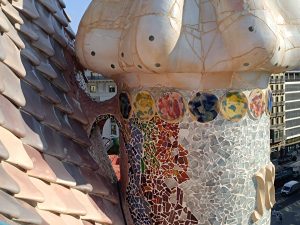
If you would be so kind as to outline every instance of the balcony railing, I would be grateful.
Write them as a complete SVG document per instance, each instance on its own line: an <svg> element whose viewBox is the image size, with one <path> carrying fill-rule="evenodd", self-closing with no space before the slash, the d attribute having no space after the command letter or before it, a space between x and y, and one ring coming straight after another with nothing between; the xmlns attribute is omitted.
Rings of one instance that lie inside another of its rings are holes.
<svg viewBox="0 0 300 225"><path fill-rule="evenodd" d="M285 127L285 123L279 123L277 124L271 124L270 127L272 129L276 129Z"/></svg>
<svg viewBox="0 0 300 225"><path fill-rule="evenodd" d="M278 78L276 79L270 79L270 84L280 84L284 83L285 79L283 78Z"/></svg>
<svg viewBox="0 0 300 225"><path fill-rule="evenodd" d="M278 102L273 102L273 106L281 106L285 105L285 101L282 101Z"/></svg>
<svg viewBox="0 0 300 225"><path fill-rule="evenodd" d="M284 94L285 93L285 89L280 89L282 90L273 90L272 93L275 94Z"/></svg>
<svg viewBox="0 0 300 225"><path fill-rule="evenodd" d="M285 115L285 113L283 112L277 112L275 113L271 113L271 117L280 117Z"/></svg>

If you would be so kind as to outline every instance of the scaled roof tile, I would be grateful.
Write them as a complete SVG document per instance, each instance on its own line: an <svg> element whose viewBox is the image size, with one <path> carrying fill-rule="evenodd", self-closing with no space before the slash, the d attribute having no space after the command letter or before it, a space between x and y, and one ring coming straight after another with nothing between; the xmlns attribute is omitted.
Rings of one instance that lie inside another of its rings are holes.
<svg viewBox="0 0 300 225"><path fill-rule="evenodd" d="M64 14L64 12L60 5L59 4L57 0L51 0L54 4L56 7L56 12L53 14L56 19L64 26L66 26L64 27L68 26L69 22Z"/></svg>
<svg viewBox="0 0 300 225"><path fill-rule="evenodd" d="M27 224L36 225L34 224L38 225L41 224L42 220L42 219L40 216L32 206L25 202L20 200L17 201L20 206L20 212L21 212L19 217L15 218L13 218L14 221L23 223Z"/></svg>
<svg viewBox="0 0 300 225"><path fill-rule="evenodd" d="M94 190L91 194L108 199L118 218L123 217L119 211L118 192L115 185L111 184L109 180L98 176L96 171L99 167L89 153L87 148L90 143L84 126L89 123L78 101L74 100L73 79L76 63L73 44L75 35L69 24L69 18L63 9L65 5L62 0L0 0L0 4L7 8L4 14L0 6L0 32L4 32L0 37L0 60L13 77L2 76L0 80L0 95L12 105L18 105L14 109L21 112L20 121L13 122L14 114L7 116L5 121L13 121L6 128L0 127L0 160L7 159L6 165L15 172L14 176L17 182L22 183L20 195L15 192L20 191L17 183L13 184L14 180L4 173L0 162L0 176L7 182L11 182L7 187L3 181L1 189L16 195L0 194L6 202L10 202L9 206L15 206L16 213L15 218L21 224L69 225L114 224L115 220L107 218L107 208L103 207L105 200L99 202L102 211L91 197L81 192L74 197L74 190L68 188L76 186L85 191L91 191L91 183ZM42 199L35 195L28 196L34 189L42 192L53 193L45 195L51 199L38 204L38 207L53 211L54 213L33 208L29 205L24 206L22 201L16 199L16 197L27 199L33 207ZM88 203L89 209L87 215L77 216L83 214L82 202ZM16 131L21 123L24 128L24 136ZM30 187L24 176L28 178L37 189ZM35 211L44 216L42 220L34 215ZM1 211L1 204L5 201L0 201L0 214L9 216ZM51 110L46 111L45 102L49 109L55 107L55 111ZM23 95L25 100L25 106L21 103ZM6 112L3 106L0 110L0 122L1 120L1 110ZM1 70L0 63L0 76L6 72ZM67 167L70 172L65 169L63 161ZM57 213L63 213L58 217ZM19 80L21 86L17 85ZM75 181L71 174L76 178Z"/></svg>
<svg viewBox="0 0 300 225"><path fill-rule="evenodd" d="M40 16L36 19L33 22L36 24L48 34L51 35L55 32L52 22L52 14L41 4L37 1L36 2L36 8ZM47 2L50 2L50 0L47 0Z"/></svg>
<svg viewBox="0 0 300 225"><path fill-rule="evenodd" d="M61 132L67 136L73 138L71 137L75 137L75 134L70 125L68 122L67 117L67 115L58 109L56 108L54 108L55 113L58 119L62 126L61 128Z"/></svg>
<svg viewBox="0 0 300 225"><path fill-rule="evenodd" d="M17 32L16 28L12 25L10 21L7 18L7 23L9 27L8 33L7 31L6 33L10 39L14 42L17 47L21 49L25 48L25 44L24 43Z"/></svg>
<svg viewBox="0 0 300 225"><path fill-rule="evenodd" d="M65 35L65 31L63 26L55 19L51 20L53 21L53 25L55 30L55 34L54 32L53 37L57 42L59 42L62 47L66 47L68 43L68 41Z"/></svg>
<svg viewBox="0 0 300 225"><path fill-rule="evenodd" d="M4 162L0 163L2 164L3 168L11 178L15 180L20 188L20 192L15 194L15 197L26 200L30 201L39 202L43 202L45 199L42 193L33 185L29 179L28 175L23 171L8 163Z"/></svg>
<svg viewBox="0 0 300 225"><path fill-rule="evenodd" d="M88 151L87 148L84 148L80 145L76 143L73 143L77 146L73 148L81 157L82 163L80 164L84 167L87 167L91 169L96 170L100 167L99 166L95 160L92 157Z"/></svg>
<svg viewBox="0 0 300 225"><path fill-rule="evenodd" d="M2 4L1 7L4 12L12 19L14 20L14 22L21 24L25 23L24 22L20 16L18 11L14 8L10 2L7 2L7 4Z"/></svg>
<svg viewBox="0 0 300 225"><path fill-rule="evenodd" d="M47 100L51 102L51 104L58 104L60 103L60 99L57 95L55 91L53 90L53 86L51 84L49 80L48 80L38 72L37 72L39 79L41 82L44 88L44 89L41 94L41 96L42 96L47 99Z"/></svg>
<svg viewBox="0 0 300 225"><path fill-rule="evenodd" d="M53 38L52 45L55 51L55 54L49 59L53 62L59 67L63 70L67 70L68 67L67 62L64 55L64 52L59 43L57 43Z"/></svg>
<svg viewBox="0 0 300 225"><path fill-rule="evenodd" d="M0 75L1 73L0 80L0 85L3 85L3 90L0 90L1 93L12 101L17 105L20 107L25 105L26 103L25 98L22 91L21 87L20 80L8 67L1 62L0 63Z"/></svg>
<svg viewBox="0 0 300 225"><path fill-rule="evenodd" d="M62 111L68 114L72 114L73 113L73 109L69 102L67 100L65 95L61 90L54 86L53 87L53 88L56 93L59 97L61 102L59 102L61 103L55 106L60 109Z"/></svg>
<svg viewBox="0 0 300 225"><path fill-rule="evenodd" d="M40 59L36 49L34 49L26 38L21 35L23 41L25 44L25 49L22 49L21 52L21 56L23 56L27 58L34 66L40 66L42 62L41 63L41 59Z"/></svg>
<svg viewBox="0 0 300 225"><path fill-rule="evenodd" d="M82 221L80 219L73 216L68 215L64 214L61 214L60 216L62 220L63 220L65 224L74 225L83 225Z"/></svg>
<svg viewBox="0 0 300 225"><path fill-rule="evenodd" d="M88 195L80 191L75 189L71 189L77 200L81 202L82 205L86 208L87 212L88 213L84 216L81 216L81 219L85 220L89 220L101 223L108 224L112 224L112 222L105 214L97 205L92 198Z"/></svg>
<svg viewBox="0 0 300 225"><path fill-rule="evenodd" d="M48 56L53 56L55 53L52 44L51 44L49 35L42 30L36 25L33 25L34 32L35 32L39 35L39 39L35 41L32 41L32 46L36 47L38 49Z"/></svg>
<svg viewBox="0 0 300 225"><path fill-rule="evenodd" d="M64 8L66 8L66 5L64 1L62 0L58 0L58 2L59 2L61 7Z"/></svg>
<svg viewBox="0 0 300 225"><path fill-rule="evenodd" d="M101 210L106 213L106 214L111 220L113 225L125 225L123 215L122 217L122 212L120 207L117 206L108 200L100 198L101 197L92 196L93 199Z"/></svg>
<svg viewBox="0 0 300 225"><path fill-rule="evenodd" d="M65 168L68 172L74 179L76 183L76 186L72 187L79 190L80 190L84 192L91 192L93 188L91 184L87 182L87 181L82 174L79 167L73 164L65 162L63 162L63 164Z"/></svg>
<svg viewBox="0 0 300 225"><path fill-rule="evenodd" d="M44 210L36 209L37 213L42 217L42 221L41 225L70 225L72 224L67 224L63 221L61 217L51 212L47 211Z"/></svg>
<svg viewBox="0 0 300 225"><path fill-rule="evenodd" d="M24 145L24 147L27 153L31 159L33 163L34 167L33 169L27 171L27 174L30 176L38 178L47 182L56 182L57 177L51 168L48 164L43 157L43 155L37 150L27 145Z"/></svg>
<svg viewBox="0 0 300 225"><path fill-rule="evenodd" d="M15 23L15 25L16 30L20 31L23 34L29 38L29 40L31 40L35 41L39 39L39 38L38 34L34 31L33 24L29 21L28 20L26 17L21 15L22 19L24 20L24 24L21 25L17 23L16 25ZM23 42L25 41L22 38ZM15 2L14 0L13 2Z"/></svg>
<svg viewBox="0 0 300 225"><path fill-rule="evenodd" d="M24 123L24 125L26 132L26 136L21 139L23 143L31 146L39 150L40 151L45 151L48 147L42 131L42 127L40 123L31 115L26 112L22 111L21 110L21 115L23 119Z"/></svg>
<svg viewBox="0 0 300 225"><path fill-rule="evenodd" d="M18 166L26 170L29 170L33 168L33 164L26 152L21 141L14 135L3 127L0 127L0 140L2 143L4 147L9 153L9 157L6 161Z"/></svg>
<svg viewBox="0 0 300 225"><path fill-rule="evenodd" d="M83 225L95 225L95 223L90 222L86 220L82 220Z"/></svg>
<svg viewBox="0 0 300 225"><path fill-rule="evenodd" d="M91 143L87 135L87 131L85 131L81 124L77 121L71 118L68 118L68 121L75 133L76 137L75 141L81 144L86 146L90 146L91 144Z"/></svg>
<svg viewBox="0 0 300 225"><path fill-rule="evenodd" d="M4 39L1 39L0 37L0 61L3 62L4 62L4 61L7 57L8 52L5 51L5 45L4 47L5 43Z"/></svg>
<svg viewBox="0 0 300 225"><path fill-rule="evenodd" d="M74 195L69 188L63 186L58 184L53 183L52 182L51 187L59 198L63 201L66 207L65 215L66 214L71 214L69 215L79 216L86 215L87 213L86 209L84 207L81 203L81 202L76 199Z"/></svg>
<svg viewBox="0 0 300 225"><path fill-rule="evenodd" d="M41 3L40 4L44 5L44 7L46 7L51 13L55 13L57 10L56 11L56 6L53 1L54 0L38 0L36 1ZM39 4L39 3L35 3L38 4Z"/></svg>
<svg viewBox="0 0 300 225"><path fill-rule="evenodd" d="M6 17L1 8L0 10L0 31L3 32L8 32L9 30L9 25L7 23Z"/></svg>
<svg viewBox="0 0 300 225"><path fill-rule="evenodd" d="M58 119L57 115L56 115L54 107L50 102L43 98L41 98L41 107L43 107L45 111L47 116L45 118L42 123L47 125L51 127L56 130L60 130L62 127L62 125Z"/></svg>
<svg viewBox="0 0 300 225"><path fill-rule="evenodd" d="M22 109L27 112L31 114L36 117L40 121L44 119L46 115L45 112L45 110L41 107L35 107L38 106L36 105L41 106L41 98L39 94L32 86L25 82L21 80L21 86L26 100L26 104Z"/></svg>
<svg viewBox="0 0 300 225"><path fill-rule="evenodd" d="M39 92L43 91L45 89L38 76L34 66L30 63L26 57L22 56L21 55L21 59L24 66L26 70L26 77L25 75L24 80L28 82L30 84Z"/></svg>
<svg viewBox="0 0 300 225"><path fill-rule="evenodd" d="M17 203L16 199L10 195L2 191L0 191L0 214L7 215L5 216L16 218L20 217L21 213L20 210L21 206Z"/></svg>
<svg viewBox="0 0 300 225"><path fill-rule="evenodd" d="M32 19L37 19L39 16L38 12L35 6L35 0L21 0L15 1L13 0L12 3L13 6ZM24 21L24 24L26 24L26 21Z"/></svg>
<svg viewBox="0 0 300 225"><path fill-rule="evenodd" d="M20 225L16 223L4 216L0 214L0 221L3 222L4 222L9 225Z"/></svg>
<svg viewBox="0 0 300 225"><path fill-rule="evenodd" d="M16 194L20 192L20 187L16 181L9 175L3 167L2 164L4 162L0 163L0 189L1 189L13 194Z"/></svg>
<svg viewBox="0 0 300 225"><path fill-rule="evenodd" d="M47 126L43 125L42 126L42 130L44 137L45 140L47 144L47 148L43 149L43 152L50 155L57 157L60 159L64 159L66 155L66 150L64 149L64 145L63 141L64 141L63 137L60 133L53 129Z"/></svg>
<svg viewBox="0 0 300 225"><path fill-rule="evenodd" d="M66 156L65 161L70 162L79 166L83 166L83 161L82 157L76 150L76 148L80 148L80 146L70 139L69 138L65 138L64 143L64 147L66 150Z"/></svg>
<svg viewBox="0 0 300 225"><path fill-rule="evenodd" d="M29 177L29 178L36 188L37 188L41 191L45 198L45 201L41 203L37 203L37 208L43 210L45 210L57 213L66 213L67 209L66 206L60 198L55 192L51 186L47 183L37 178Z"/></svg>
<svg viewBox="0 0 300 225"><path fill-rule="evenodd" d="M48 155L44 155L44 158L55 174L57 178L56 183L71 187L72 187L76 186L76 182L74 179L65 168L62 162L56 158L52 156Z"/></svg>
<svg viewBox="0 0 300 225"><path fill-rule="evenodd" d="M70 91L70 87L66 80L65 80L64 76L65 76L64 74L57 66L50 62L53 68L57 73L58 74L59 74L57 78L53 80L52 84L53 84L59 89L63 92L65 92L65 93Z"/></svg>
<svg viewBox="0 0 300 225"><path fill-rule="evenodd" d="M54 70L49 62L48 57L43 53L37 49L36 50L35 52L37 56L40 60L41 62L37 67L36 65L36 69L44 74L47 78L51 80L52 79L56 79L58 75L55 70Z"/></svg>
<svg viewBox="0 0 300 225"><path fill-rule="evenodd" d="M26 135L26 131L24 126L22 122L22 117L20 112L16 106L12 104L9 100L2 95L0 93L0 106L1 104L0 111L0 125L12 132L15 135L19 137L23 137Z"/></svg>
<svg viewBox="0 0 300 225"><path fill-rule="evenodd" d="M95 195L105 196L109 196L110 195L110 191L107 185L106 184L107 180L106 180L101 176L99 175L94 171L90 169L82 167L83 168L80 168L82 174L86 180L86 181L92 185L92 189L91 193Z"/></svg>
<svg viewBox="0 0 300 225"><path fill-rule="evenodd" d="M66 97L68 98L68 102L71 104L73 109L74 109L74 113L70 115L69 116L69 117L74 119L78 121L84 125L87 125L88 124L88 120L85 114L86 113L83 113L79 102L75 99L71 97Z"/></svg>
<svg viewBox="0 0 300 225"><path fill-rule="evenodd" d="M1 41L4 48L3 51L5 52L6 56L3 62L10 67L13 71L17 73L18 76L23 77L26 75L26 72L24 67L21 61L20 56L20 51L9 37L8 37L5 32L4 34L0 36L0 41Z"/></svg>
<svg viewBox="0 0 300 225"><path fill-rule="evenodd" d="M9 158L9 153L6 149L1 140L0 141L0 159L4 159L5 160Z"/></svg>

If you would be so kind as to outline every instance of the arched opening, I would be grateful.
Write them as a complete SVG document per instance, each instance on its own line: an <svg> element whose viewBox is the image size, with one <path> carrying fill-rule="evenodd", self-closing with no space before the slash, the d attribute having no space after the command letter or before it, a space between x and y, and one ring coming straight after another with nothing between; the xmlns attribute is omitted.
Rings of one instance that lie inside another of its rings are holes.
<svg viewBox="0 0 300 225"><path fill-rule="evenodd" d="M120 137L121 133L120 130L121 126L114 116L110 115L102 115L98 116L92 126L90 133L90 138L92 145L90 148L91 152L96 160L100 166L101 172L112 178L115 182L120 180Z"/></svg>
<svg viewBox="0 0 300 225"><path fill-rule="evenodd" d="M114 97L117 93L117 86L115 82L111 79L103 77L102 75L88 70L86 70L82 72L77 74L77 82L78 80L80 86L90 98L94 101L99 102L103 102L108 100Z"/></svg>

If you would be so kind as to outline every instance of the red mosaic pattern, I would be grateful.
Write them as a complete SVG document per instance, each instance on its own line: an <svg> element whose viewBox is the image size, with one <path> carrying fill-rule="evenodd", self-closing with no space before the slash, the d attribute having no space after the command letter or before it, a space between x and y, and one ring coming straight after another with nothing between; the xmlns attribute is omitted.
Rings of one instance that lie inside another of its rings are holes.
<svg viewBox="0 0 300 225"><path fill-rule="evenodd" d="M179 93L175 92L166 92L160 96L156 103L158 115L164 120L170 122L177 122L182 119L184 115L186 110L183 97Z"/></svg>
<svg viewBox="0 0 300 225"><path fill-rule="evenodd" d="M188 158L187 160L188 151L181 146L178 142L179 127L178 123L174 124L166 122L155 116L151 121L145 122L135 121L135 125L142 131L144 136L143 149L143 157L141 161L142 174L141 177L141 191L148 206L150 211L148 214L152 221L152 224L170 224L183 225L198 224L197 219L185 205L183 201L183 190L178 186L189 179L187 172L188 164ZM143 221L136 221L136 223L143 223Z"/></svg>

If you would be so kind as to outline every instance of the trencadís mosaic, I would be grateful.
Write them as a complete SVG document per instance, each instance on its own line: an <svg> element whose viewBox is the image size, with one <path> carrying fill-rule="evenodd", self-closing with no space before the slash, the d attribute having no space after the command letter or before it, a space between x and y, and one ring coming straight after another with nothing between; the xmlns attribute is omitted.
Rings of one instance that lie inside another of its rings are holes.
<svg viewBox="0 0 300 225"><path fill-rule="evenodd" d="M262 116L264 112L269 115L272 109L272 93L270 89L264 90L256 89L249 93L242 91L229 91L219 97L212 93L198 92L188 97L183 96L180 92L167 90L164 92L152 94L151 91L143 90L133 94L133 99L127 92L122 92L119 96L119 103L120 111L124 119L128 119L132 117L131 114L134 113L135 117L143 121L149 121L156 115L164 121L171 123L180 122L186 113L189 113L196 120L201 123L205 123L213 121L219 114L228 121L237 122L243 119L248 114L251 119L258 119Z"/></svg>

